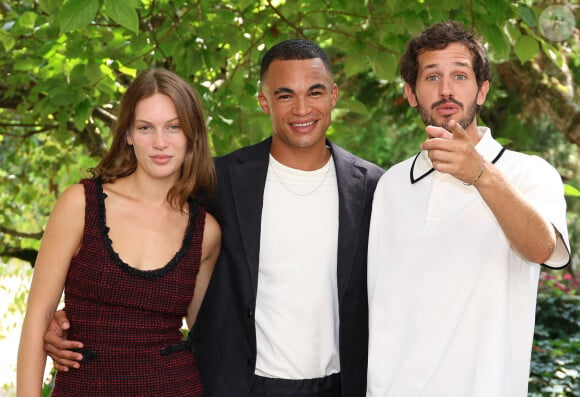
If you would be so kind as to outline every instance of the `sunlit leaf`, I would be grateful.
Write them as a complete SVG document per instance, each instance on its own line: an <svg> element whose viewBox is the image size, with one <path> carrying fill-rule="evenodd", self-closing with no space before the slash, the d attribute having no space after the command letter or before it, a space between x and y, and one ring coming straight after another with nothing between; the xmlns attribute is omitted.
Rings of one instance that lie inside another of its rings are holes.
<svg viewBox="0 0 580 397"><path fill-rule="evenodd" d="M526 35L522 35L517 41L514 47L515 52L517 56L521 63L524 63L531 60L538 54L539 50L539 46L538 42L531 37Z"/></svg>
<svg viewBox="0 0 580 397"><path fill-rule="evenodd" d="M88 99L86 99L74 106L74 122L75 126L79 131L83 130L84 126L91 114L93 109L92 102Z"/></svg>
<svg viewBox="0 0 580 397"><path fill-rule="evenodd" d="M527 23L530 27L534 27L537 26L537 20L536 16L533 11L528 6L523 4L519 4L517 8L518 12L520 16L526 24Z"/></svg>
<svg viewBox="0 0 580 397"><path fill-rule="evenodd" d="M573 197L580 197L580 190L573 186L568 184L564 184L564 192L566 196Z"/></svg>
<svg viewBox="0 0 580 397"><path fill-rule="evenodd" d="M354 112L365 115L368 114L368 110L365 105L361 102L354 98L350 98L346 99L341 99L338 104L337 107L343 108L348 110L352 112Z"/></svg>
<svg viewBox="0 0 580 397"><path fill-rule="evenodd" d="M86 66L85 71L85 75L88 80L90 83L94 83L98 81L101 78L102 74L100 69L100 65L96 63L91 63Z"/></svg>
<svg viewBox="0 0 580 397"><path fill-rule="evenodd" d="M501 60L508 59L510 51L510 46L506 36L502 30L496 25L490 25L488 32L488 39L490 47L498 59Z"/></svg>
<svg viewBox="0 0 580 397"><path fill-rule="evenodd" d="M365 57L357 56L350 56L345 58L345 67L346 77L350 77L363 71L368 70L369 65Z"/></svg>
<svg viewBox="0 0 580 397"><path fill-rule="evenodd" d="M61 9L59 15L60 29L61 33L69 32L89 24L94 18L97 12L99 5L99 0L68 0Z"/></svg>
<svg viewBox="0 0 580 397"><path fill-rule="evenodd" d="M385 51L378 51L380 52L375 52L370 55L370 63L375 74L379 79L391 81L395 79L398 65L398 61L397 57L393 54Z"/></svg>
<svg viewBox="0 0 580 397"><path fill-rule="evenodd" d="M8 52L9 51L13 48L16 43L16 39L11 36L7 34L4 34L0 33L0 41L3 45L4 49Z"/></svg>
<svg viewBox="0 0 580 397"><path fill-rule="evenodd" d="M138 15L136 9L136 5L134 0L104 0L104 13L116 22L128 29L136 33L138 32L139 26Z"/></svg>

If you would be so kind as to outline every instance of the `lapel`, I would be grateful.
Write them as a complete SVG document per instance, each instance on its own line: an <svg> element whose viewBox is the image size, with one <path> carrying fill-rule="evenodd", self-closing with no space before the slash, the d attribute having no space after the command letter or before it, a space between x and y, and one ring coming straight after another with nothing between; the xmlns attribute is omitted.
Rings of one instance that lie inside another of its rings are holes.
<svg viewBox="0 0 580 397"><path fill-rule="evenodd" d="M364 208L366 201L367 189L365 168L356 166L356 157L327 140L332 151L336 169L339 198L339 224L337 268L338 286L338 296L341 301L347 286L357 253L357 248L362 244L366 244L366 236L362 236L360 231Z"/></svg>
<svg viewBox="0 0 580 397"><path fill-rule="evenodd" d="M271 144L271 137L243 152L240 152L230 170L231 192L241 239L252 285L251 289L255 297L257 286L261 222L264 190L269 161L269 152Z"/></svg>
<svg viewBox="0 0 580 397"><path fill-rule="evenodd" d="M264 141L238 154L230 170L231 191L235 213L251 282L251 289L255 297L257 287L260 241L261 221L265 183L269 160L269 152L271 144L271 137ZM360 232L367 192L365 169L356 165L356 157L337 146L331 142L327 141L332 151L336 170L339 199L339 222L337 272L338 294L341 301L348 284L358 247L362 244L366 244L365 237Z"/></svg>

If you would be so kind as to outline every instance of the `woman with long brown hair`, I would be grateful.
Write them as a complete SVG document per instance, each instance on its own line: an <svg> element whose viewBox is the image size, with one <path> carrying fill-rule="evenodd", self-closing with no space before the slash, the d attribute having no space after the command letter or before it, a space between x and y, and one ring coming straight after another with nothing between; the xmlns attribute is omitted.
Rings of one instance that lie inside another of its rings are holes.
<svg viewBox="0 0 580 397"><path fill-rule="evenodd" d="M221 233L218 222L202 207L215 188L215 172L209 146L203 111L197 93L175 73L163 70L149 70L139 75L128 88L121 101L112 144L108 153L92 171L94 176L68 188L59 199L48 221L35 267L19 349L17 386L19 396L40 396L46 356L43 346L43 334L64 291L67 317L70 321L69 338L83 342L83 362L80 368L57 373L53 396L83 395L198 396L203 393L194 357L180 331L184 316L190 328L195 320L220 249Z"/></svg>

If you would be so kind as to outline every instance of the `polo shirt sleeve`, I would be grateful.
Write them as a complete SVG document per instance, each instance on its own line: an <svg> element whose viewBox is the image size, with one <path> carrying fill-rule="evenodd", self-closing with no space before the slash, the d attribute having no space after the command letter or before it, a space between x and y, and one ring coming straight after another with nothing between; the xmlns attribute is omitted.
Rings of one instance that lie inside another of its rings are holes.
<svg viewBox="0 0 580 397"><path fill-rule="evenodd" d="M554 226L557 236L557 244L555 249L551 256L543 265L552 268L561 268L566 266L570 260L570 248L566 217L566 204L562 180L556 169L543 159L537 156L529 156L529 161L526 161L526 167L521 175L521 179L518 184L520 192L528 199L533 207L550 223Z"/></svg>

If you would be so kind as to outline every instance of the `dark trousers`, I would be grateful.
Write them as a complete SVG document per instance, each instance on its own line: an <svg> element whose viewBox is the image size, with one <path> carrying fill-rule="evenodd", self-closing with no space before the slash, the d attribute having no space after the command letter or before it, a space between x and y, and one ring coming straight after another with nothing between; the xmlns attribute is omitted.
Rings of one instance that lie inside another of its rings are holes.
<svg viewBox="0 0 580 397"><path fill-rule="evenodd" d="M254 376L250 393L250 397L341 397L340 375L339 373L320 378L301 380L295 380L268 378L255 375Z"/></svg>

